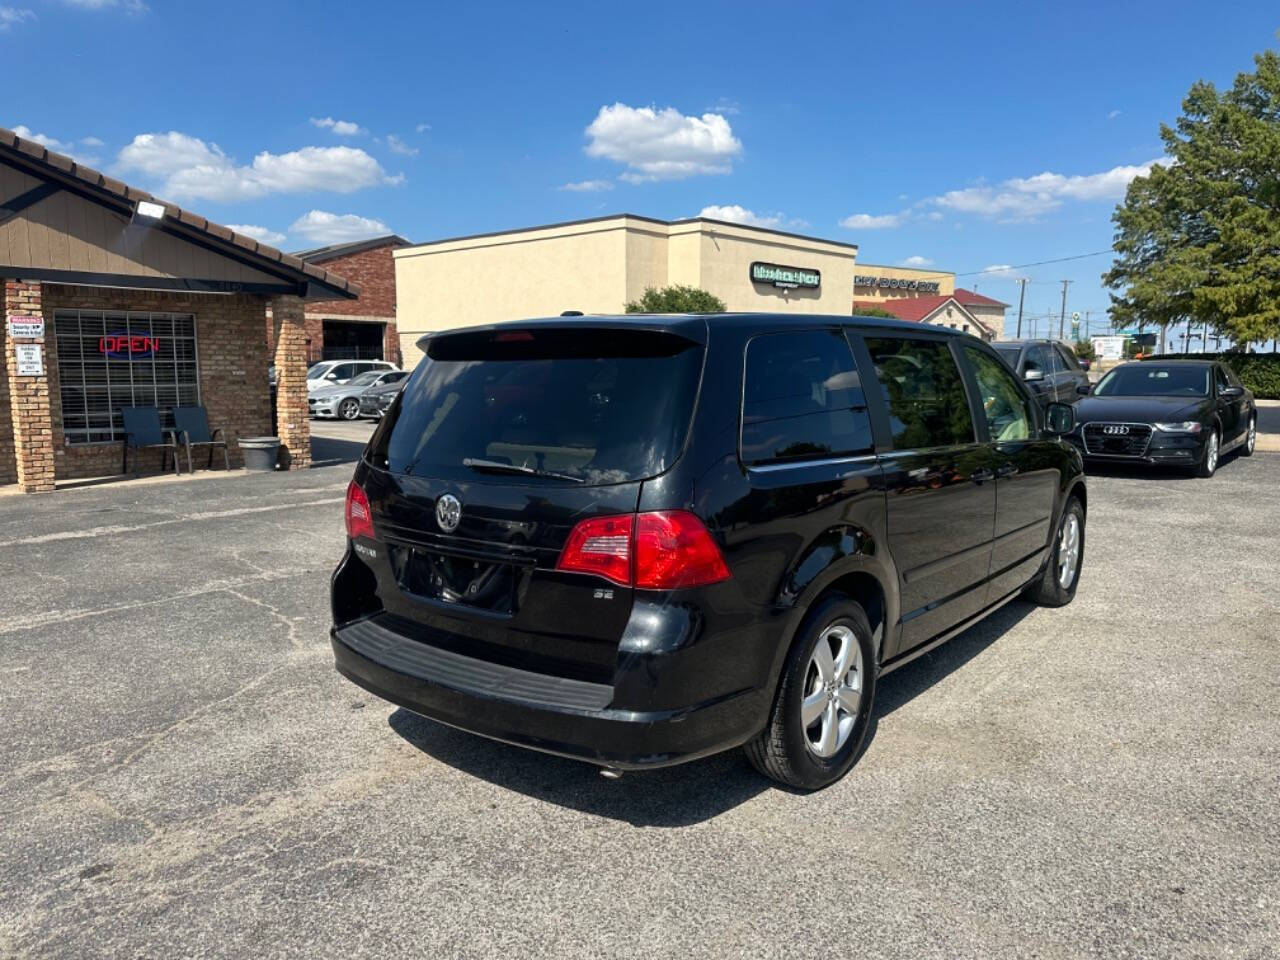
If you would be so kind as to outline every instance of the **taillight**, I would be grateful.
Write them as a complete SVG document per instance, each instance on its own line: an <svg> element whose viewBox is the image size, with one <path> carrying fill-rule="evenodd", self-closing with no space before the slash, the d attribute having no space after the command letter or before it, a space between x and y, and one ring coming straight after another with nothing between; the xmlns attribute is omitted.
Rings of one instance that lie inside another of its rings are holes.
<svg viewBox="0 0 1280 960"><path fill-rule="evenodd" d="M587 519L577 524L570 533L557 564L557 569L596 574L624 586L631 585L631 548L634 520L634 515L617 515Z"/></svg>
<svg viewBox="0 0 1280 960"><path fill-rule="evenodd" d="M375 536L369 500L363 489L353 480L349 485L347 490L344 513L347 535L351 538L361 537L374 538Z"/></svg>
<svg viewBox="0 0 1280 960"><path fill-rule="evenodd" d="M697 517L685 511L663 511L638 514L635 541L635 587L645 589L672 589L704 585L728 579L730 575L719 549L705 527Z"/></svg>
<svg viewBox="0 0 1280 960"><path fill-rule="evenodd" d="M630 515L619 515L587 519L574 527L561 553L556 569L595 574L623 586L667 590L705 585L729 578L730 574L718 547L700 520L687 511L657 511Z"/></svg>

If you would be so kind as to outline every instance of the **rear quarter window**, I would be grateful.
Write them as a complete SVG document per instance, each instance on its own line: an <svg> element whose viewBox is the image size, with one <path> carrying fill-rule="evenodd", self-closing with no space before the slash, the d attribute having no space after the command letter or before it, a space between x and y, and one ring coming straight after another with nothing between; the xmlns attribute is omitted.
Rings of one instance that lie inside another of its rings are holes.
<svg viewBox="0 0 1280 960"><path fill-rule="evenodd" d="M870 422L862 387L848 343L840 330L816 330L765 334L751 338L746 349L741 438L741 459L748 465L834 457L869 452L873 446Z"/></svg>

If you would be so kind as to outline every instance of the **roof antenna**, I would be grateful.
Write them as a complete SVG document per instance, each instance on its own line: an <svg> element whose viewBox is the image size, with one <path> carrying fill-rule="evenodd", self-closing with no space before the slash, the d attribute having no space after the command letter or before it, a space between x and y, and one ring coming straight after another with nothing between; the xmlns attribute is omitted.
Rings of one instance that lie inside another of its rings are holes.
<svg viewBox="0 0 1280 960"><path fill-rule="evenodd" d="M582 311L574 310L566 310L559 315L562 317L579 317L584 315Z"/></svg>

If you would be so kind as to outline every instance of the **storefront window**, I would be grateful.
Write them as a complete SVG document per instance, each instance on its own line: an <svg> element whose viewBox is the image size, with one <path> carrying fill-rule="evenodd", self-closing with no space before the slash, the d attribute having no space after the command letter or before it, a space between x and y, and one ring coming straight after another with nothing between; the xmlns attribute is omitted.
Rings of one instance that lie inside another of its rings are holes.
<svg viewBox="0 0 1280 960"><path fill-rule="evenodd" d="M67 443L105 442L123 439L121 408L128 406L153 406L159 409L163 426L171 428L173 406L200 404L195 320L194 315L124 311L56 311L55 326L63 431Z"/></svg>

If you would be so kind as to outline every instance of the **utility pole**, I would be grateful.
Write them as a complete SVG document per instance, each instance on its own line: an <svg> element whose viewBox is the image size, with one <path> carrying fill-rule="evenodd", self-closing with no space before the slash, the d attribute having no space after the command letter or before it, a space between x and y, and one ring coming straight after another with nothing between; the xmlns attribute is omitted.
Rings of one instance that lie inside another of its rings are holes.
<svg viewBox="0 0 1280 960"><path fill-rule="evenodd" d="M1024 277L1017 280L1021 287L1019 303L1017 330L1017 338L1021 339L1022 335L1023 307L1025 295L1025 289L1028 279Z"/></svg>
<svg viewBox="0 0 1280 960"><path fill-rule="evenodd" d="M1062 282L1063 286L1062 303L1060 316L1059 333L1058 339L1062 340L1064 336L1065 318L1065 310L1068 285L1074 281L1064 279Z"/></svg>

